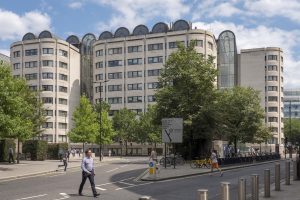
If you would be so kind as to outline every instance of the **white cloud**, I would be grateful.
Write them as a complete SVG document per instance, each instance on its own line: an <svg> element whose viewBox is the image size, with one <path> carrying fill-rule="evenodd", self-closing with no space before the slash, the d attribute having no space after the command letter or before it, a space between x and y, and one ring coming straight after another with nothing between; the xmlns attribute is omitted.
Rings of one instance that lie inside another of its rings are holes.
<svg viewBox="0 0 300 200"><path fill-rule="evenodd" d="M83 2L75 1L76 2L71 2L68 6L73 9L79 9L84 5Z"/></svg>
<svg viewBox="0 0 300 200"><path fill-rule="evenodd" d="M120 26L125 26L132 29L136 25L145 23L158 16L162 19L174 20L178 19L189 12L190 8L187 6L183 0L151 0L153 1L145 0L109 0L111 1L103 0L93 0L98 4L110 7L114 12L110 18L111 20L108 22L100 22L98 25L98 31L101 31L115 29Z"/></svg>
<svg viewBox="0 0 300 200"><path fill-rule="evenodd" d="M233 23L228 23L217 21L215 21L211 23L197 22L192 24L194 25L192 26L212 31L217 37L222 31L227 30L231 30L235 33L237 42L237 46L239 50L249 48L272 47L279 47L283 48L285 61L284 60L285 74L285 86L290 87L300 87L300 69L299 71L300 64L300 60L297 56L297 46L300 42L300 30L292 30L290 31L277 28L268 27L264 26L259 26L252 28L248 28L243 25L237 25Z"/></svg>
<svg viewBox="0 0 300 200"><path fill-rule="evenodd" d="M51 29L51 20L49 16L45 13L42 13L38 11L35 11L27 12L23 15L19 15L13 12L5 10L0 9L0 40L16 40L16 39L20 40L25 33L29 32L38 33L41 31L46 29L49 30Z"/></svg>
<svg viewBox="0 0 300 200"><path fill-rule="evenodd" d="M10 50L8 49L0 49L0 53L6 55L6 56L10 56Z"/></svg>

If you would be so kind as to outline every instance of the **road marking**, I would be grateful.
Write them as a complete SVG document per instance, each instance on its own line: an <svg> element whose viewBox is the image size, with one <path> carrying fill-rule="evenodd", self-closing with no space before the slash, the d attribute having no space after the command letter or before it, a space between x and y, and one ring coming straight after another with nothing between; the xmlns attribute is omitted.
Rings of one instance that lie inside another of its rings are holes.
<svg viewBox="0 0 300 200"><path fill-rule="evenodd" d="M128 183L126 182L120 181L119 183L127 185L135 186L135 184Z"/></svg>
<svg viewBox="0 0 300 200"><path fill-rule="evenodd" d="M103 186L112 184L124 181L133 179L136 177L132 177L124 179L118 181L106 183L98 185L95 186Z"/></svg>
<svg viewBox="0 0 300 200"><path fill-rule="evenodd" d="M136 187L140 186L147 185L154 183L155 182L147 182L147 183L135 185L124 187L122 187L115 189L116 191L129 188Z"/></svg>
<svg viewBox="0 0 300 200"><path fill-rule="evenodd" d="M28 197L17 199L14 200L23 200L36 198L45 196L48 194L43 194L39 195Z"/></svg>
<svg viewBox="0 0 300 200"><path fill-rule="evenodd" d="M128 166L128 164L120 166L122 168Z"/></svg>
<svg viewBox="0 0 300 200"><path fill-rule="evenodd" d="M106 173L112 172L118 170L120 168L114 168L114 169L106 171Z"/></svg>
<svg viewBox="0 0 300 200"><path fill-rule="evenodd" d="M63 196L64 197L62 197L58 199L53 199L56 200L62 200L70 198L70 196L68 194L64 193L58 193Z"/></svg>
<svg viewBox="0 0 300 200"><path fill-rule="evenodd" d="M108 189L98 187L94 187L97 189L102 191L106 191Z"/></svg>

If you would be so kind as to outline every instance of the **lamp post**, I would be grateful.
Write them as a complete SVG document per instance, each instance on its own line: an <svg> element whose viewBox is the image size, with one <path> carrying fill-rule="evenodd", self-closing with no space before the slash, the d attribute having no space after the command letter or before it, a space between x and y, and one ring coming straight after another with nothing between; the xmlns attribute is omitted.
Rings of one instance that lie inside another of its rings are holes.
<svg viewBox="0 0 300 200"><path fill-rule="evenodd" d="M101 157L102 153L102 123L101 125L102 119L102 101L101 97L102 99L101 93L102 93L101 89L102 87L102 83L105 83L109 81L110 80L103 80L105 81L100 82L102 81L98 82L92 82L95 83L99 83L100 85L99 91L100 95L99 104L100 102L100 109L99 113L100 111L99 118L99 141L100 139L99 144L99 153L100 161L102 161L102 155Z"/></svg>

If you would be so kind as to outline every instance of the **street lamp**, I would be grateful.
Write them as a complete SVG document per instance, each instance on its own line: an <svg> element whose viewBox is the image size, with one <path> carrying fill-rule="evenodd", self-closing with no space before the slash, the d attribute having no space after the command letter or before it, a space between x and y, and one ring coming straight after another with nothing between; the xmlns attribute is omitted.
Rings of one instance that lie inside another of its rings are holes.
<svg viewBox="0 0 300 200"><path fill-rule="evenodd" d="M101 114L102 116L102 100L101 96L102 90L101 92L102 84L103 83L105 83L109 81L110 80L103 80L105 81L95 82L92 83L99 83L100 85L99 91L100 95L100 100L99 98L100 105L100 109L99 124L99 138L100 136L99 140L100 138L99 145L99 153L100 161L102 161L102 155L101 157L102 153L102 128L101 124L102 120Z"/></svg>

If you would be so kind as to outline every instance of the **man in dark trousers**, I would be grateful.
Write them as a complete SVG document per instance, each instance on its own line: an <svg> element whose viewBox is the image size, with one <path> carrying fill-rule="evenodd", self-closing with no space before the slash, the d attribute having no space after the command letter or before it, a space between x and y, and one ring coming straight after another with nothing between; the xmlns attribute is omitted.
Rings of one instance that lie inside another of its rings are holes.
<svg viewBox="0 0 300 200"><path fill-rule="evenodd" d="M95 173L94 172L94 162L92 156L91 158L92 153L91 150L86 150L85 152L85 156L82 161L81 167L82 171L82 181L79 188L79 195L82 196L82 191L87 178L89 179L91 186L94 197L97 198L100 194L96 192L94 180Z"/></svg>
<svg viewBox="0 0 300 200"><path fill-rule="evenodd" d="M8 159L10 164L12 160L13 164L14 162L14 157L13 156L14 152L13 154L13 149L11 146L8 150Z"/></svg>

